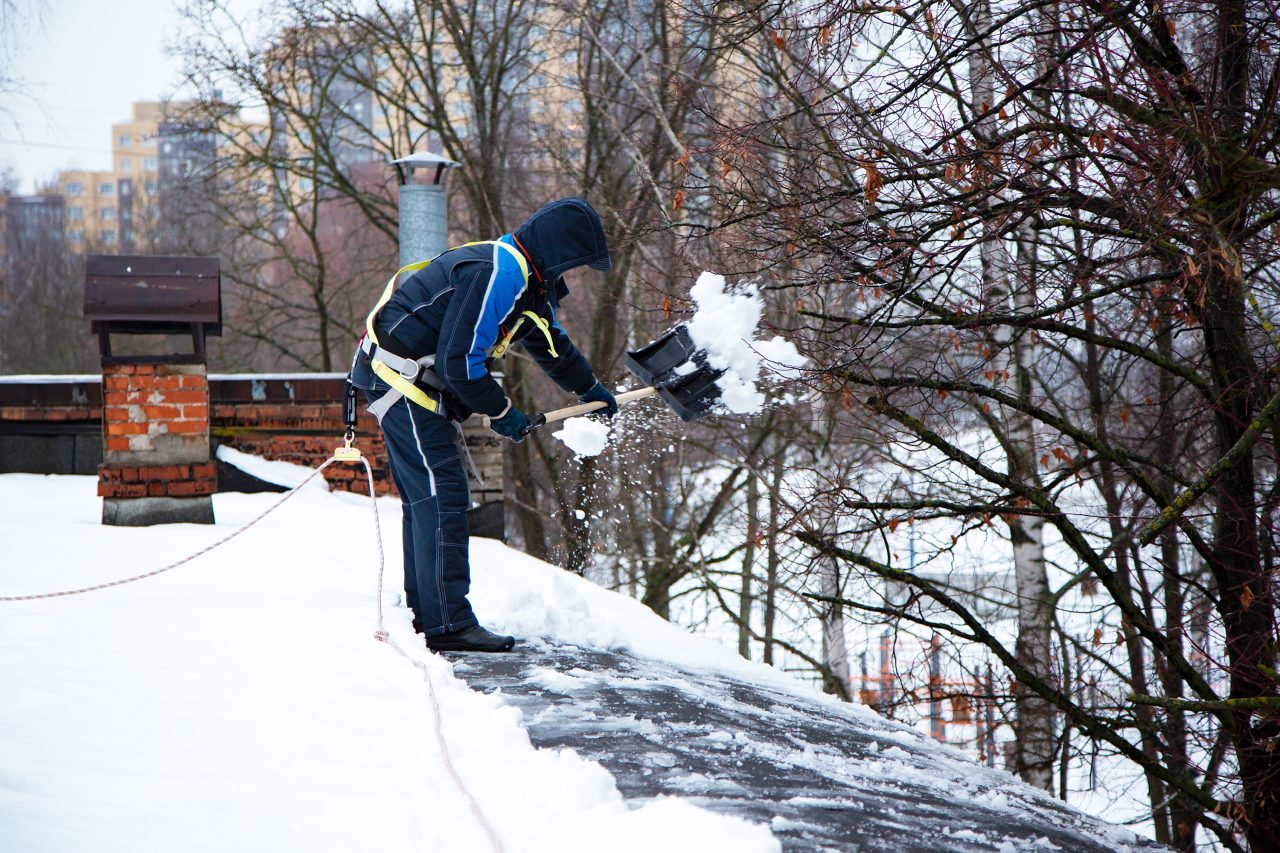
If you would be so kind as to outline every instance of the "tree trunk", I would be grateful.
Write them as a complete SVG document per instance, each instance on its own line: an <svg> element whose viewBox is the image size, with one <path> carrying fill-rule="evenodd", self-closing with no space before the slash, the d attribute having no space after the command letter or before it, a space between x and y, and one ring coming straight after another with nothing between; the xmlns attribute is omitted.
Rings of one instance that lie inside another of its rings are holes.
<svg viewBox="0 0 1280 853"><path fill-rule="evenodd" d="M834 557L823 556L819 566L821 596L832 601L825 606L821 619L822 629L823 672L824 692L840 697L843 701L851 701L850 685L851 677L845 634L843 607L833 600L841 598L838 563Z"/></svg>
<svg viewBox="0 0 1280 853"><path fill-rule="evenodd" d="M759 535L759 485L757 477L752 472L747 483L747 516L746 535L739 596L739 614L738 647L739 654L746 659L750 660L750 625L752 609L752 592L757 539Z"/></svg>
<svg viewBox="0 0 1280 853"><path fill-rule="evenodd" d="M1229 666L1231 699L1277 695L1274 606L1270 581L1262 571L1254 474L1254 454L1250 449L1224 470L1214 489L1216 507L1211 566L1218 590ZM1243 435L1254 414L1257 372L1246 343L1243 283L1224 269L1207 277L1204 325L1217 402L1214 410L1216 455L1223 458ZM1277 722L1242 711L1234 713L1230 727L1237 749L1242 785L1243 825L1254 850L1280 850L1280 775L1274 750Z"/></svg>
<svg viewBox="0 0 1280 853"><path fill-rule="evenodd" d="M510 482L506 484L506 493L512 497L505 502L507 518L516 523L507 525L508 529L517 528L525 552L539 559L546 560L549 555L544 521L538 511L538 492L532 465L531 442L527 440L523 443L506 445L509 463ZM509 396L518 401L515 390L521 385L523 367L520 359L511 358L507 361L505 387Z"/></svg>
<svg viewBox="0 0 1280 853"><path fill-rule="evenodd" d="M767 559L764 620L764 639L763 662L772 665L773 659L776 613L776 597L778 585L778 570L780 561L778 549L779 530L778 525L781 509L781 492L784 450L779 446L774 448L769 485L769 517L767 531ZM775 437L775 445L781 445Z"/></svg>
<svg viewBox="0 0 1280 853"><path fill-rule="evenodd" d="M1054 681L1052 671L1050 594L1044 556L1043 518L1038 515L1014 515L1009 523L1014 562L1018 633L1014 652L1020 664L1051 685ZM1019 251L1028 280L1020 282L1011 256L998 229L1000 224L985 216L982 223L986 233L979 251L986 302L993 310L1023 312L1035 306L1029 289L1035 284L1035 241L1019 239ZM1055 753L1053 705L1020 684L1015 687L1016 770L1025 782L1046 790L1052 790ZM1013 409L1004 411L1004 441L1010 477L1016 482L1039 487L1033 418ZM1032 350L1026 334L1003 324L993 331L993 351L1007 362L1020 400L1026 402L1031 394ZM988 46L979 38L969 57L971 105L975 112L989 112L996 103L995 74ZM969 9L973 35L984 35L991 27L991 9L988 0L981 0ZM993 114L978 121L979 140L995 131Z"/></svg>

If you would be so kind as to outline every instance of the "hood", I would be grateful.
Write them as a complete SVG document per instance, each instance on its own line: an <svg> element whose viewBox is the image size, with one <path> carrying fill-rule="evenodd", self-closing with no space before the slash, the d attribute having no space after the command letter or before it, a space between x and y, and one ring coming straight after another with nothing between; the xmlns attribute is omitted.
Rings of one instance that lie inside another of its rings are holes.
<svg viewBox="0 0 1280 853"><path fill-rule="evenodd" d="M581 198L570 197L548 203L542 207L514 232L515 237L523 247L553 293L557 288L553 285L564 273L584 265L603 271L611 269L611 262L601 219L591 205Z"/></svg>

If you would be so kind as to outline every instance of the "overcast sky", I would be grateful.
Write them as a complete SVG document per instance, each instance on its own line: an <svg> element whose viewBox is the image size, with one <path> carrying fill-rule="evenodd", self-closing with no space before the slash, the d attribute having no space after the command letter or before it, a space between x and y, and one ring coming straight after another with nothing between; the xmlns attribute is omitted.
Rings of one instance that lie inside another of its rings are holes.
<svg viewBox="0 0 1280 853"><path fill-rule="evenodd" d="M172 95L180 81L181 60L165 56L166 47L177 39L179 23L178 0L131 0L127 3L106 3L101 0L44 0L43 26L32 20L20 21L12 72L26 83L24 94L0 96L0 167L12 170L20 181L19 192L33 192L37 183L50 180L58 170L70 167L105 169L110 167L110 124L130 120L133 101L161 99ZM237 0L236 4L250 10L258 5L258 0ZM35 0L19 0L19 6L27 11L40 4Z"/></svg>

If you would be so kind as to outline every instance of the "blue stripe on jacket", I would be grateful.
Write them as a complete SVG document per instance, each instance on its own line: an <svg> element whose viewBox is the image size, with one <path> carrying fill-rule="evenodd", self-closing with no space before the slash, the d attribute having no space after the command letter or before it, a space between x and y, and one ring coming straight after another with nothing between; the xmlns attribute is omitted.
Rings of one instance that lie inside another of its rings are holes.
<svg viewBox="0 0 1280 853"><path fill-rule="evenodd" d="M473 409L488 415L497 415L506 405L505 395L488 373L485 363L489 349L497 342L501 325L507 318L528 284L514 254L494 244L490 258L490 273L482 284L478 276L453 293L441 327L441 336L438 343L436 369L453 393ZM514 249L512 235L504 235L500 240Z"/></svg>

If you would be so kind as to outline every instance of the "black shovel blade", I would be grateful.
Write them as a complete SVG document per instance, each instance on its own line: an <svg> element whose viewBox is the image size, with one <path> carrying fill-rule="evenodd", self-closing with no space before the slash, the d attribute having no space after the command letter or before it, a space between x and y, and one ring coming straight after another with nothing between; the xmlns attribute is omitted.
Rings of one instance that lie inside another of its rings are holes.
<svg viewBox="0 0 1280 853"><path fill-rule="evenodd" d="M628 352L625 361L626 367L644 383L656 387L659 394L685 422L693 422L709 415L720 401L722 391L715 382L725 372L707 365L705 351L696 347L685 325L678 325L652 343L638 350Z"/></svg>

